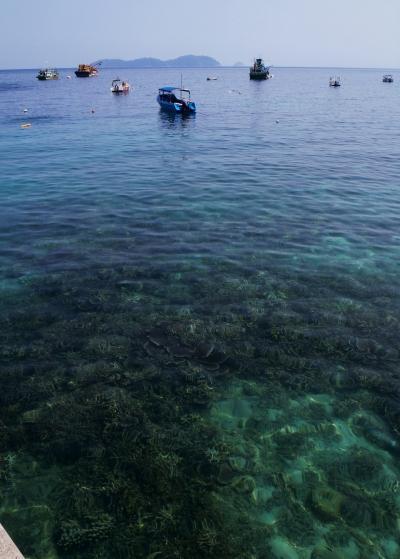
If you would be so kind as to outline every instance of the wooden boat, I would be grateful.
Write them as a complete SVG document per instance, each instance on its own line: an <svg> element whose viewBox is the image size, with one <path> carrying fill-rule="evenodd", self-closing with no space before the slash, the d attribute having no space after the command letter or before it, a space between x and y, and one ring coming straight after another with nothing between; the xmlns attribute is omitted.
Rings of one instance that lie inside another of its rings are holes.
<svg viewBox="0 0 400 559"><path fill-rule="evenodd" d="M390 74L386 74L385 76L384 74L382 81L385 83L393 83L394 81L393 76Z"/></svg>
<svg viewBox="0 0 400 559"><path fill-rule="evenodd" d="M127 93L130 91L130 85L128 82L122 81L118 78L112 81L111 92L116 94Z"/></svg>
<svg viewBox="0 0 400 559"><path fill-rule="evenodd" d="M329 84L330 87L340 87L341 85L341 81L340 77L330 77Z"/></svg>
<svg viewBox="0 0 400 559"><path fill-rule="evenodd" d="M176 113L185 114L196 113L196 107L195 102L191 100L191 94L190 90L172 86L166 86L159 89L159 92L157 97L157 101L162 109Z"/></svg>
<svg viewBox="0 0 400 559"><path fill-rule="evenodd" d="M57 70L55 69L51 69L47 68L45 69L41 69L38 74L37 77L38 80L43 81L51 80L55 80L59 79L59 74Z"/></svg>
<svg viewBox="0 0 400 559"><path fill-rule="evenodd" d="M97 76L98 72L98 68L94 66L86 64L80 64L75 72L75 75L80 78L87 77L92 77Z"/></svg>
<svg viewBox="0 0 400 559"><path fill-rule="evenodd" d="M264 80L269 79L272 77L270 73L270 68L264 65L262 58L258 58L254 60L254 64L250 67L250 73L249 75L251 80Z"/></svg>

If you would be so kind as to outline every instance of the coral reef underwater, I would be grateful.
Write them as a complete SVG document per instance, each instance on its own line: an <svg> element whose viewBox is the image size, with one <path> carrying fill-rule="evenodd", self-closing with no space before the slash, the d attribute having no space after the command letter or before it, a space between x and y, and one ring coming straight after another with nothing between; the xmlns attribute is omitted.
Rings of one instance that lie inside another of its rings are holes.
<svg viewBox="0 0 400 559"><path fill-rule="evenodd" d="M16 297L3 297L1 318L0 477L2 520L30 559L70 559L188 557L306 559L343 557L366 559L399 557L399 382L397 365L399 326L390 298L374 307L375 288L372 282L364 288L368 304L354 304L347 298L327 296L339 287L325 282L324 297L315 300L311 278L271 279L267 273L239 274L225 265L214 270L214 278L196 275L189 267L178 274L155 268L145 273L129 267L24 279Z"/></svg>
<svg viewBox="0 0 400 559"><path fill-rule="evenodd" d="M398 354L400 328L398 302L390 288L378 284L373 273L318 277L310 273L238 269L233 263L213 261L201 269L189 263L177 270L155 265L139 272L135 266L116 266L12 279L2 292L0 322L0 473L1 519L28 559L226 558L257 559L394 559L400 557L400 496L399 447L400 412Z"/></svg>

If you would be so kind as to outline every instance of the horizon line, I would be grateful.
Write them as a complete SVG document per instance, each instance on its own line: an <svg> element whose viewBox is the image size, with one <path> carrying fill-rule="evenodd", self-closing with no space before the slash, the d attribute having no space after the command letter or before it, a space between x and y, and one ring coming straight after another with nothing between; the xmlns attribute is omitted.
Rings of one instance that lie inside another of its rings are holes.
<svg viewBox="0 0 400 559"><path fill-rule="evenodd" d="M275 65L268 65L272 68L293 69L336 69L371 70L400 70L398 67L382 66L319 66ZM158 67L134 67L136 66L122 68L116 67L112 67L104 68L104 70L123 69L141 70L172 69L195 69L199 70L206 69L212 69L217 70L218 68L223 69L247 69L250 65L235 66L235 64L227 65L220 64L219 66L189 66L185 67L179 66L172 66L166 67L162 66ZM39 65L34 67L0 68L0 72L15 71L38 71ZM46 67L53 67L62 70L73 70L77 66L52 66L50 65Z"/></svg>

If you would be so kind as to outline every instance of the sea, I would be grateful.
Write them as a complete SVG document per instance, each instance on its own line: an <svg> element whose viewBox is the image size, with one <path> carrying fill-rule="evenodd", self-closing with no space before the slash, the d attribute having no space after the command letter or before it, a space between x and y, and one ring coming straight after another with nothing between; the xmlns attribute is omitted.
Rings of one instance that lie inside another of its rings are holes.
<svg viewBox="0 0 400 559"><path fill-rule="evenodd" d="M77 79L72 70L62 70L58 81L38 82L35 70L0 71L0 520L27 559L398 559L400 555L400 125L400 73L394 70L394 84L382 83L383 69L272 68L273 79L263 82L250 81L247 68L102 70L96 78ZM185 117L161 112L155 99L160 86L181 84L190 90L198 113ZM130 94L115 96L109 89L117 76L133 85ZM329 88L330 75L342 79L341 88Z"/></svg>

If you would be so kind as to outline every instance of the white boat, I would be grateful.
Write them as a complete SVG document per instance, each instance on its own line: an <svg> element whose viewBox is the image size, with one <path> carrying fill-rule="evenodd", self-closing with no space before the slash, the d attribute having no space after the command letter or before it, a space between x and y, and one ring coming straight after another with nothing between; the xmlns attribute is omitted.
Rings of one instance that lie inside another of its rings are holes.
<svg viewBox="0 0 400 559"><path fill-rule="evenodd" d="M214 81L218 80L218 77L212 76L208 76L207 79L207 81Z"/></svg>
<svg viewBox="0 0 400 559"><path fill-rule="evenodd" d="M38 76L37 74L37 79L41 81L54 80L58 80L59 78L59 74L57 70L55 69L51 69L47 68L39 71Z"/></svg>
<svg viewBox="0 0 400 559"><path fill-rule="evenodd" d="M118 94L123 93L128 93L130 90L130 85L127 81L122 81L118 78L112 81L111 92L114 93Z"/></svg>

